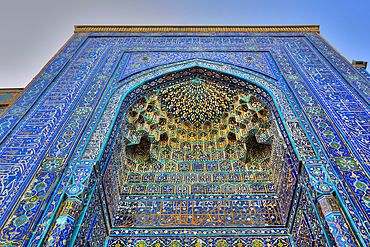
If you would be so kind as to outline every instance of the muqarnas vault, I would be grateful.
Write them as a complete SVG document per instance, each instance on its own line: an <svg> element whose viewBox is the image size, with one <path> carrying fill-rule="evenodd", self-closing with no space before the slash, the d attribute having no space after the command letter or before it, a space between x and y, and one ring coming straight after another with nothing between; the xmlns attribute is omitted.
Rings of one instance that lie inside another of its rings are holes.
<svg viewBox="0 0 370 247"><path fill-rule="evenodd" d="M370 76L365 66L351 65L320 36L318 26L215 27L75 26L75 33L26 88L13 104L7 107L0 117L0 183L0 246L108 246L163 247L192 246L237 247L334 246L369 246L370 190L369 186L370 166Z"/></svg>

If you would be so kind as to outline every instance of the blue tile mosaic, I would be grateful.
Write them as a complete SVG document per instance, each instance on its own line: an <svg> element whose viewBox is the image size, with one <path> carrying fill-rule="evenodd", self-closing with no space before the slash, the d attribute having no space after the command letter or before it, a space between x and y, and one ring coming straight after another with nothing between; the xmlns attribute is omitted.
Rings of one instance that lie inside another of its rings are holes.
<svg viewBox="0 0 370 247"><path fill-rule="evenodd" d="M261 33L152 33L83 32L75 34L60 51L45 67L24 92L0 117L0 184L0 246L67 246L82 246L88 243L100 246L344 246L365 246L370 244L367 223L370 219L369 176L370 172L369 75L365 70L355 69L319 35L311 32Z"/></svg>

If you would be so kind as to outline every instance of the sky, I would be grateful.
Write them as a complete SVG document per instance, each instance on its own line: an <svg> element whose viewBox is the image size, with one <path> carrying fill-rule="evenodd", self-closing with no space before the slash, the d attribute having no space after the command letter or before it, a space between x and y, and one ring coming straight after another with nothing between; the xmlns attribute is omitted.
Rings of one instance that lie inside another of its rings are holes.
<svg viewBox="0 0 370 247"><path fill-rule="evenodd" d="M367 61L370 68L370 0L313 0L309 1L299 0L167 0L107 0L103 1L91 0L34 0L30 1L8 0L0 0L0 88L21 88L27 85L73 34L74 25L246 25L320 25L321 35L339 52L348 60Z"/></svg>

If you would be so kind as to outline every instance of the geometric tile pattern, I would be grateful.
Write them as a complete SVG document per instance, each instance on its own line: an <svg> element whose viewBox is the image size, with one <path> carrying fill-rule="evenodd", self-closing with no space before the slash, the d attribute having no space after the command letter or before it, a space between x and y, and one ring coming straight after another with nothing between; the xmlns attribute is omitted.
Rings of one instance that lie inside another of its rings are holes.
<svg viewBox="0 0 370 247"><path fill-rule="evenodd" d="M191 226L204 227L236 226L241 227L246 227L281 226L282 222L279 212L278 203L274 200L265 200L257 201L240 199L234 200L217 199L213 199L212 195L200 200L189 196L179 200L149 200L151 199L136 201L122 201L119 206L115 221L115 227L159 227L163 228L172 227L187 227Z"/></svg>

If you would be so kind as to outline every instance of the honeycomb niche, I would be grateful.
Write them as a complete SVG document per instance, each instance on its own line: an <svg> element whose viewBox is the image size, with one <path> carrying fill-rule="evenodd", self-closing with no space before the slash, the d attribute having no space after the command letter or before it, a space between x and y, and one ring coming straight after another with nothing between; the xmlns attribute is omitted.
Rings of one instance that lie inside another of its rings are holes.
<svg viewBox="0 0 370 247"><path fill-rule="evenodd" d="M280 186L284 182L293 185L295 180L286 159L286 146L278 129L277 123L268 103L260 95L218 80L215 72L214 79L201 74L202 68L196 68L186 76L187 70L181 71L182 78L163 75L169 82L142 94L130 103L122 120L120 134L118 138L120 148L115 148L116 167L121 196L114 222L115 227L135 227L139 228L164 227L207 227L230 226L248 227L283 226L287 219L287 212L294 186ZM178 211L186 210L180 214L184 216L178 218Z"/></svg>
<svg viewBox="0 0 370 247"><path fill-rule="evenodd" d="M197 76L150 93L135 101L129 109L124 120L124 139L126 156L122 161L125 173L122 188L122 193L139 194L220 194L276 193L276 187L279 177L277 171L281 170L281 158L283 151L279 135L276 130L276 125L269 108L253 94L247 94L228 85L222 84Z"/></svg>

